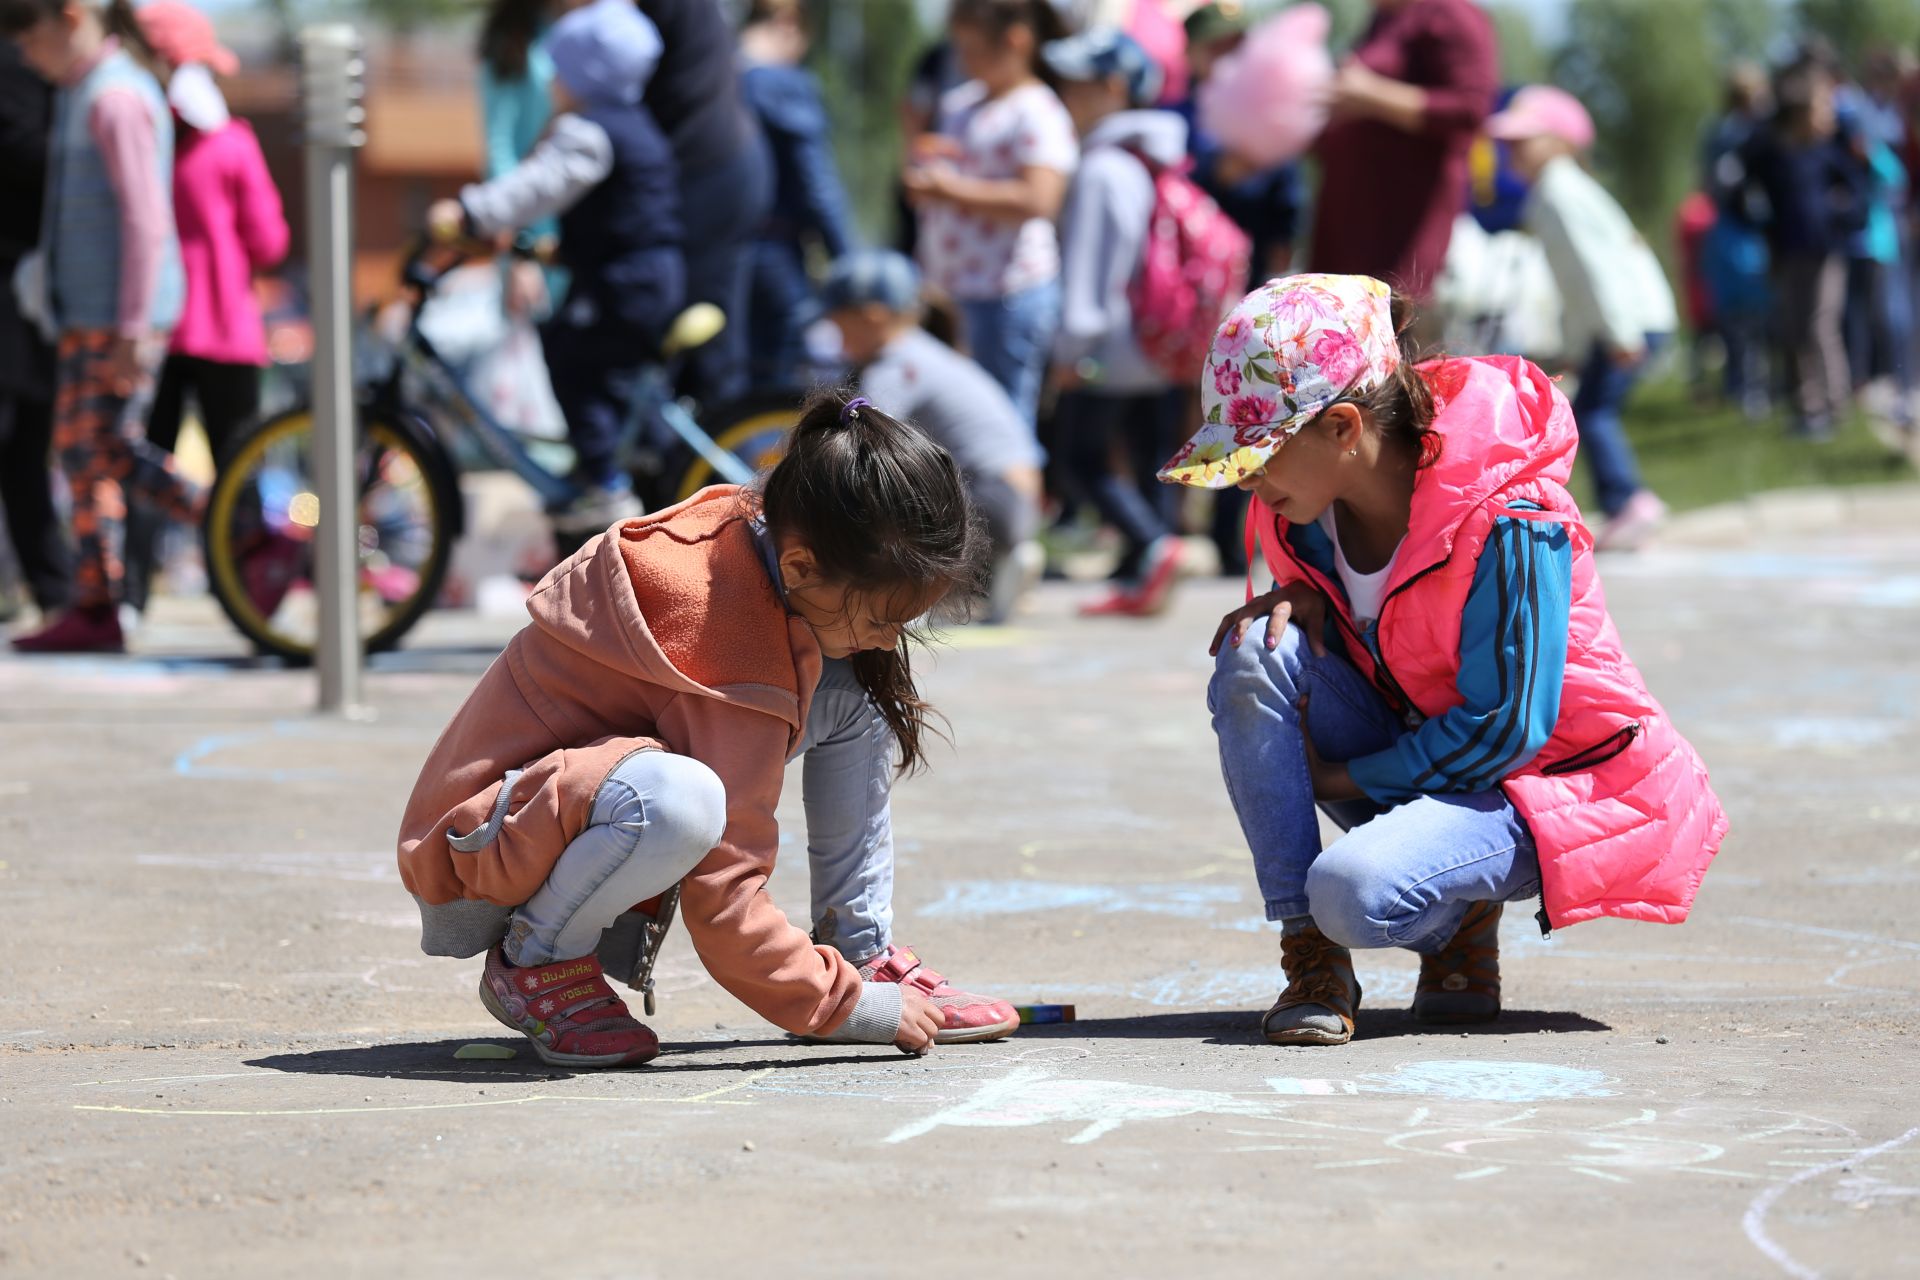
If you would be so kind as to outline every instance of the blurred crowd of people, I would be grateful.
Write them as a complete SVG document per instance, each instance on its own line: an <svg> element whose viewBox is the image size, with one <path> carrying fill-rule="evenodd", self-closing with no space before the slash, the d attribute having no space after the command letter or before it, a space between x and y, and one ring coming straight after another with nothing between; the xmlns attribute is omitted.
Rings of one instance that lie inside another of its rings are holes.
<svg viewBox="0 0 1920 1280"><path fill-rule="evenodd" d="M1725 109L1703 140L1700 189L1682 206L1677 223L1690 323L1724 365L1724 395L1756 420L1771 418L1776 400L1784 398L1794 431L1816 440L1829 439L1854 398L1865 391L1870 421L1912 442L1920 409L1914 375L1920 351L1914 320L1920 297L1920 191L1920 62L1911 51L1871 51L1855 79L1825 43L1814 39L1771 73L1755 65L1736 66L1727 77Z"/></svg>
<svg viewBox="0 0 1920 1280"><path fill-rule="evenodd" d="M487 174L429 212L428 229L444 238L558 249L501 260L506 310L540 331L546 369L577 458L582 497L556 521L593 529L641 509L622 449L627 372L692 303L715 303L730 322L679 371L680 389L708 406L821 377L851 377L880 409L927 425L962 463L999 552L991 616L1004 617L1043 564L1042 530L1096 524L1117 534L1112 588L1089 612L1141 616L1165 607L1196 531L1210 535L1224 573L1245 573L1244 496L1228 490L1200 510L1152 469L1199 426L1199 357L1226 307L1258 282L1299 269L1374 275L1404 294L1414 334L1434 348L1448 330L1446 273L1459 267L1477 150L1495 146L1557 306L1558 360L1579 378L1572 403L1597 493L1601 547L1636 547L1666 514L1642 481L1620 417L1639 377L1679 333L1681 317L1661 263L1588 165L1595 125L1579 101L1548 85L1502 90L1494 26L1473 0L1377 0L1359 40L1336 62L1315 6L1256 15L1235 0L952 0L942 36L915 64L902 102L898 242L862 243L840 175L822 86L805 66L812 24L803 0L751 0L737 16L718 0L492 0L477 42ZM12 540L47 626L14 640L21 649L119 649L154 537L128 520L128 494L190 519L199 499L167 458L191 396L216 452L257 409L263 346L247 280L287 252L286 224L251 131L228 115L215 78L234 67L204 16L180 0L0 0L5 189L0 266L21 285L0 309L0 474ZM1726 397L1759 419L1784 397L1798 433L1825 439L1863 386L1894 428L1914 431L1919 209L1909 177L1920 158L1912 58L1878 53L1854 81L1816 44L1772 74L1739 67L1703 149L1700 190L1679 213L1680 252L1698 381L1719 361ZM60 529L45 466L50 452L66 477L71 537ZM1495 329L1475 332L1474 346L1518 350Z"/></svg>

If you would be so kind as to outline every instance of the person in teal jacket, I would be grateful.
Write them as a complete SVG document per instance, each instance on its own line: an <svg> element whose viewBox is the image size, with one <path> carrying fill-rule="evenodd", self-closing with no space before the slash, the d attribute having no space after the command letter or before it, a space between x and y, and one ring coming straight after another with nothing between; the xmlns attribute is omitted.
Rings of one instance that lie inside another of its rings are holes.
<svg viewBox="0 0 1920 1280"><path fill-rule="evenodd" d="M555 71L546 47L547 0L494 0L484 22L479 42L480 84L486 156L486 177L491 180L516 167L531 152L545 130L550 114L549 88ZM544 271L531 263L522 262L506 267L504 281L508 310L515 315L537 315L546 311L549 299L564 293L564 279L555 268ZM540 219L521 234L527 243L551 242L558 237L557 223L552 217Z"/></svg>

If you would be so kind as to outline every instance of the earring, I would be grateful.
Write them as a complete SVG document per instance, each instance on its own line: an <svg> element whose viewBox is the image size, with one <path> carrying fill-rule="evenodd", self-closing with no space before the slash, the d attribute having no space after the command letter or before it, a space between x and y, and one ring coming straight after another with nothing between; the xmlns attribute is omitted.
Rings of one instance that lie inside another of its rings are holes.
<svg viewBox="0 0 1920 1280"><path fill-rule="evenodd" d="M1357 448L1355 449L1351 449L1347 452L1349 456L1357 456Z"/></svg>

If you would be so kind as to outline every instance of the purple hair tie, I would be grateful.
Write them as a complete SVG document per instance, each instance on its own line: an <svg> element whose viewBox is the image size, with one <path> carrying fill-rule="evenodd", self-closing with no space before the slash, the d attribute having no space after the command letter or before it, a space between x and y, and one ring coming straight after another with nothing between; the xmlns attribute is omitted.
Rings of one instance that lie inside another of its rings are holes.
<svg viewBox="0 0 1920 1280"><path fill-rule="evenodd" d="M840 421L843 426L851 423L858 410L863 407L871 407L871 401L864 396L856 396L847 402L840 415Z"/></svg>

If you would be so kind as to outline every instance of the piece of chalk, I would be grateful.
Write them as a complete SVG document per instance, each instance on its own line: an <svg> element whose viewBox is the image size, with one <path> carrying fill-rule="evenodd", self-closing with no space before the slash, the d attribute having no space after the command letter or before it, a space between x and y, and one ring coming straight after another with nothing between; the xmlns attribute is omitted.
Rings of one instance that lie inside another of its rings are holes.
<svg viewBox="0 0 1920 1280"><path fill-rule="evenodd" d="M1038 1004L1015 1007L1022 1025L1061 1023L1075 1021L1075 1006L1070 1004Z"/></svg>
<svg viewBox="0 0 1920 1280"><path fill-rule="evenodd" d="M464 1045L452 1055L458 1060L510 1060L517 1057L517 1050L510 1046L488 1043L477 1042Z"/></svg>

